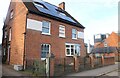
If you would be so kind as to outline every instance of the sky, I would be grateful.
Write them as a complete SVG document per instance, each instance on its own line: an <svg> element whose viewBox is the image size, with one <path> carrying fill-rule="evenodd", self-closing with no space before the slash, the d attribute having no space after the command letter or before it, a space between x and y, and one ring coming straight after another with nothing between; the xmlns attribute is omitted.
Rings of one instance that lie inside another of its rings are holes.
<svg viewBox="0 0 120 78"><path fill-rule="evenodd" d="M88 43L89 40L91 44L94 44L94 41L93 36L96 34L102 33L102 34L115 32L118 31L118 4L119 0L43 0L45 1L55 5L58 6L59 3L64 2L65 2L65 10L70 14L77 20L85 27L84 34L85 43ZM7 12L9 6L10 0L1 0L0 3L0 44L2 41L2 33L3 21L5 20Z"/></svg>

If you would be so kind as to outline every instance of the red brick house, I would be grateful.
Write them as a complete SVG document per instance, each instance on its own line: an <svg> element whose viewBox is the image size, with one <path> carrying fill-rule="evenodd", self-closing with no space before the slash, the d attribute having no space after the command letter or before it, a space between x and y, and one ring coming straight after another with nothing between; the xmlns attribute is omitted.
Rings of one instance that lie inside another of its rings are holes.
<svg viewBox="0 0 120 78"><path fill-rule="evenodd" d="M3 52L3 61L9 64L14 65L18 64L20 65L24 65L27 58L28 59L38 59L43 60L45 59L47 54L49 53L53 53L56 59L57 58L71 57L76 54L81 57L87 56L86 55L86 53L84 51L84 27L68 13L65 10L65 4L64 2L59 5L59 7L56 6L46 2L39 0L39 2L32 0L34 1L29 2L25 2L21 0L21 2L17 2L19 0L16 0L16 2L14 2L11 1L3 28L2 50Z"/></svg>
<svg viewBox="0 0 120 78"><path fill-rule="evenodd" d="M103 55L108 56L116 57L116 61L117 60L119 55L118 56L119 52L119 49L120 37L118 33L113 32L101 41L97 40L99 42L96 42L94 47L96 48L93 49L93 53L97 53L95 54L99 55L103 54L101 55L105 54Z"/></svg>

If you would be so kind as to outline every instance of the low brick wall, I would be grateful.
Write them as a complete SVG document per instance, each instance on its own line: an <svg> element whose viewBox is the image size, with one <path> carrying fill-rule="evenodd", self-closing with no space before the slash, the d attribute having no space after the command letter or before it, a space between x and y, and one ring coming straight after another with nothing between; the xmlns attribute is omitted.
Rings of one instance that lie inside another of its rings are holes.
<svg viewBox="0 0 120 78"><path fill-rule="evenodd" d="M104 65L108 65L115 64L115 57L104 57Z"/></svg>

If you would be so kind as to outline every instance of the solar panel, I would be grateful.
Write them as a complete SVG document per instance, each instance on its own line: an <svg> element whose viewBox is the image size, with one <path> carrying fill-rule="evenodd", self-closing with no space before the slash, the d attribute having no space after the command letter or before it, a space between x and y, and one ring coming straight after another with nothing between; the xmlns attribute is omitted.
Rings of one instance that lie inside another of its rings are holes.
<svg viewBox="0 0 120 78"><path fill-rule="evenodd" d="M43 5L43 7L41 7L41 5L39 7L38 4L36 5L36 3L33 3L37 9L41 12L51 15L51 16L54 16L71 22L70 22L77 23L76 21L73 20L72 18L66 15L65 12L61 10L61 12L59 11L59 8L56 6L49 3L45 2L41 0L33 0L34 2L37 2ZM44 6L46 6L44 7ZM47 7L45 8L45 7ZM47 9L46 9L47 8Z"/></svg>

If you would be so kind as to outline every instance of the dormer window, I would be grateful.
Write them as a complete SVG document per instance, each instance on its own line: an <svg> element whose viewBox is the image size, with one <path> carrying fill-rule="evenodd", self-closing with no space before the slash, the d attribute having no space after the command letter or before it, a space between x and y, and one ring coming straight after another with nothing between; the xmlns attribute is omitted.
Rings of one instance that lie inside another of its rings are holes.
<svg viewBox="0 0 120 78"><path fill-rule="evenodd" d="M13 13L14 15L13 10L11 10L10 15L10 19L14 18L13 17Z"/></svg>

